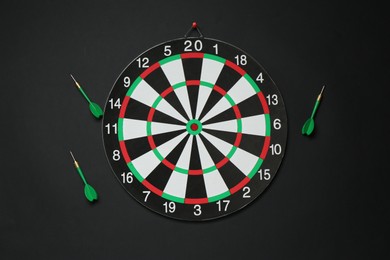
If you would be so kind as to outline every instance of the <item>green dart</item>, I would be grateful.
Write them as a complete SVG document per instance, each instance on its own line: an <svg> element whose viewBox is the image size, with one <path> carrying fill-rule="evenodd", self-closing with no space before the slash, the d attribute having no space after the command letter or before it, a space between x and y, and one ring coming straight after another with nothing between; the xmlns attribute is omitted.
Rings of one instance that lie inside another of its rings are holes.
<svg viewBox="0 0 390 260"><path fill-rule="evenodd" d="M325 85L324 85L319 95L318 96L314 107L310 118L306 121L302 128L302 134L305 135L311 135L314 129L315 124L314 121L314 117L317 110L319 106L323 91L324 91Z"/></svg>
<svg viewBox="0 0 390 260"><path fill-rule="evenodd" d="M99 105L91 101L86 94L79 84L72 75L71 73L70 75L75 83L77 87L84 97L87 100L89 104L89 108L91 112L95 117L99 119L100 118L103 116L103 112Z"/></svg>
<svg viewBox="0 0 390 260"><path fill-rule="evenodd" d="M84 189L84 193L87 199L91 202L98 199L98 197L97 193L93 187L87 183L87 182L80 167L78 163L75 159L72 152L70 150L70 153L73 159L75 167L77 170L79 174L85 185Z"/></svg>

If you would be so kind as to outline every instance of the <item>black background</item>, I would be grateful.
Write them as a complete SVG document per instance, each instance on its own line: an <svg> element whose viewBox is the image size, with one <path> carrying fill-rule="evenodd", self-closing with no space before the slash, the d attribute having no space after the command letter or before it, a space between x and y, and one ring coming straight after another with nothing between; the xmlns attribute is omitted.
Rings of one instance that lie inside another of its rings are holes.
<svg viewBox="0 0 390 260"><path fill-rule="evenodd" d="M387 162L389 139L388 81L390 72L388 10L371 2L353 2L349 5L328 1L142 1L2 1L0 5L1 37L1 103L0 237L0 258L7 259L303 259L368 259L389 258L389 171ZM93 119L85 102L72 83L69 72L75 76L92 99L103 106L116 78L132 59L147 49L161 42L183 36L193 21L197 21L204 35L234 44L249 53L263 65L278 86L284 98L289 120L289 134L286 154L278 174L264 194L243 210L219 220L202 223L183 222L166 218L149 211L129 196L115 178L106 159L102 143L101 122ZM88 180L97 190L100 196L98 203L89 204L83 196L82 183L72 165L69 150L73 151L82 166ZM311 139L300 134L301 126L310 114L316 98L323 84L327 85L322 103L316 117L316 133Z"/></svg>

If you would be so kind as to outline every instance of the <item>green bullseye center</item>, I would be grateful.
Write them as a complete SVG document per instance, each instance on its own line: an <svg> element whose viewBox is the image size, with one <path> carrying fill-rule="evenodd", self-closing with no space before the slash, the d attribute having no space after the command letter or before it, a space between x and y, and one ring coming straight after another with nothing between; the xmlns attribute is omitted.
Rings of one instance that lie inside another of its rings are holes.
<svg viewBox="0 0 390 260"><path fill-rule="evenodd" d="M188 133L192 135L196 135L200 133L202 130L202 124L199 120L195 119L189 120L186 126L186 129Z"/></svg>

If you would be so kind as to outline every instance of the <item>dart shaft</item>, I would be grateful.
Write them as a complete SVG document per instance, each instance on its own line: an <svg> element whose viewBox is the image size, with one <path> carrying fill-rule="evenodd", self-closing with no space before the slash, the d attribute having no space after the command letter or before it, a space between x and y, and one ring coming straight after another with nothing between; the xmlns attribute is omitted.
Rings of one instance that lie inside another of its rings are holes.
<svg viewBox="0 0 390 260"><path fill-rule="evenodd" d="M78 85L78 88L79 90L87 101L89 102L87 103L91 103L91 101L82 88Z"/></svg>
<svg viewBox="0 0 390 260"><path fill-rule="evenodd" d="M80 167L77 162L76 160L74 164L76 168L76 169L84 183L85 184L87 184L86 180L82 171Z"/></svg>
<svg viewBox="0 0 390 260"><path fill-rule="evenodd" d="M318 98L313 109L312 113L311 118L314 118L316 112L319 106L320 102L320 101Z"/></svg>

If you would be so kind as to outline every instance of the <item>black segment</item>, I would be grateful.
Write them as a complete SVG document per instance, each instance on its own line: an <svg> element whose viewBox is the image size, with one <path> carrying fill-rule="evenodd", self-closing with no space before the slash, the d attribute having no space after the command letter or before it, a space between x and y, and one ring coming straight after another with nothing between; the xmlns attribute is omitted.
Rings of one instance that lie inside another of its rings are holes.
<svg viewBox="0 0 390 260"><path fill-rule="evenodd" d="M156 69L151 73L144 79L150 86L160 94L170 86L170 84L161 67L159 67Z"/></svg>
<svg viewBox="0 0 390 260"><path fill-rule="evenodd" d="M256 95L254 95L249 98L243 101L238 104L237 105L240 111L241 115L242 118L250 116L264 114L264 111L261 104L258 96Z"/></svg>
<svg viewBox="0 0 390 260"><path fill-rule="evenodd" d="M172 170L167 167L162 163L160 163L149 175L146 179L146 180L157 188L163 191L172 173Z"/></svg>
<svg viewBox="0 0 390 260"><path fill-rule="evenodd" d="M224 66L215 84L223 89L227 92L231 89L238 80L242 77L238 72L227 66Z"/></svg>
<svg viewBox="0 0 390 260"><path fill-rule="evenodd" d="M177 130L179 131L175 131L166 133L159 134L157 135L153 135L153 137L156 147L160 146L160 145L164 144L169 141L178 136L184 132L184 130Z"/></svg>
<svg viewBox="0 0 390 260"><path fill-rule="evenodd" d="M196 111L197 102L198 98L199 90L199 86L189 86L191 87L187 87L188 91L189 97L191 108L192 113L193 117L195 117Z"/></svg>
<svg viewBox="0 0 390 260"><path fill-rule="evenodd" d="M222 131L214 130L206 129L208 130L203 130L203 131L216 137L232 145L235 143L236 138L237 134L235 133Z"/></svg>
<svg viewBox="0 0 390 260"><path fill-rule="evenodd" d="M246 176L230 161L228 161L225 165L218 169L222 177L229 189L232 188L242 181Z"/></svg>
<svg viewBox="0 0 390 260"><path fill-rule="evenodd" d="M230 108L225 111L215 116L204 122L203 123L204 125L209 124L221 122L226 121L233 120L237 119L237 118L233 109L234 108Z"/></svg>
<svg viewBox="0 0 390 260"><path fill-rule="evenodd" d="M224 97L219 93L215 91L212 91L210 94L208 99L200 115L199 119L201 120L214 105L222 98Z"/></svg>
<svg viewBox="0 0 390 260"><path fill-rule="evenodd" d="M143 120L147 120L148 114L150 110L150 107L141 103L138 101L130 98L127 107L124 117L127 118Z"/></svg>
<svg viewBox="0 0 390 260"><path fill-rule="evenodd" d="M246 134L242 134L242 137L241 142L239 146L242 149L258 157L260 156L264 143L265 137Z"/></svg>
<svg viewBox="0 0 390 260"><path fill-rule="evenodd" d="M203 175L188 175L187 185L186 194L186 198L203 198L207 197L206 191L205 188L204 179Z"/></svg>
<svg viewBox="0 0 390 260"><path fill-rule="evenodd" d="M174 149L172 152L167 155L165 159L169 161L171 163L175 165L176 165L180 157L187 142L189 138L189 135L187 135Z"/></svg>
<svg viewBox="0 0 390 260"><path fill-rule="evenodd" d="M203 60L199 58L195 58L191 59L182 59L183 67L186 81L191 80L200 80L201 71L202 63Z"/></svg>
<svg viewBox="0 0 390 260"><path fill-rule="evenodd" d="M175 108L182 116L188 120L190 120L189 119L183 107L176 94L172 92L165 97L165 100Z"/></svg>
<svg viewBox="0 0 390 260"><path fill-rule="evenodd" d="M159 111L160 110L155 110L152 120L152 122L160 122L164 123L180 125L184 125L184 123L166 114Z"/></svg>
<svg viewBox="0 0 390 260"><path fill-rule="evenodd" d="M146 153L150 151L151 149L149 145L148 139L145 137L140 137L142 138L137 138L129 140L126 140L125 143L127 150L131 160L133 160Z"/></svg>
<svg viewBox="0 0 390 260"><path fill-rule="evenodd" d="M219 162L220 161L225 158L225 155L224 155L212 144L203 136L201 134L200 137L207 150L210 155L212 159L215 164Z"/></svg>
<svg viewBox="0 0 390 260"><path fill-rule="evenodd" d="M190 166L189 169L197 170L202 168L200 159L199 154L197 141L195 137L193 137L192 147L191 152Z"/></svg>

